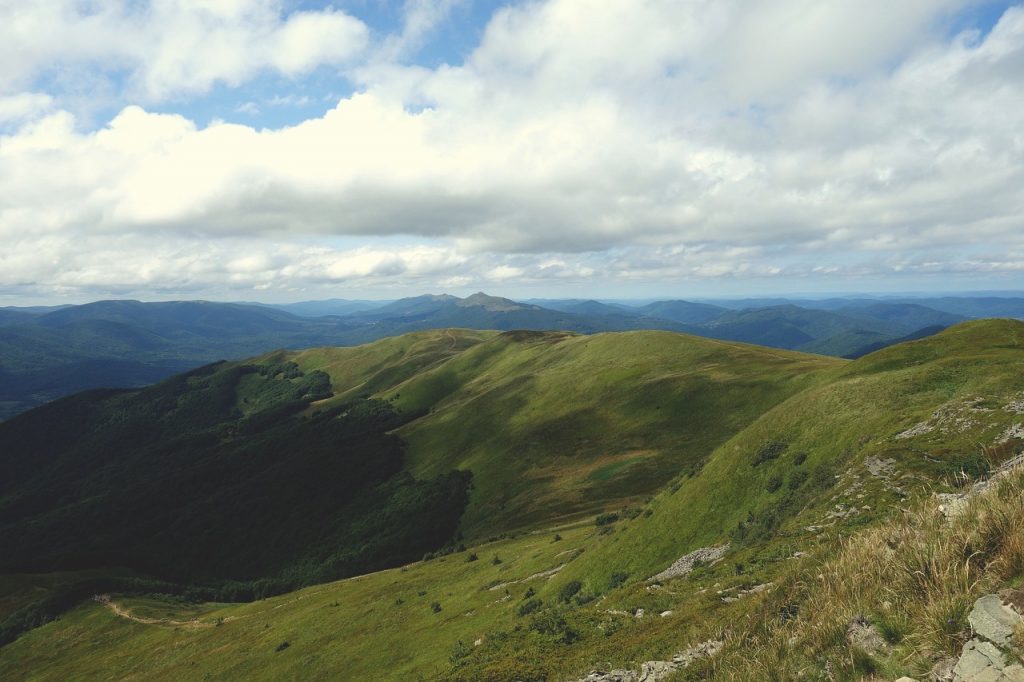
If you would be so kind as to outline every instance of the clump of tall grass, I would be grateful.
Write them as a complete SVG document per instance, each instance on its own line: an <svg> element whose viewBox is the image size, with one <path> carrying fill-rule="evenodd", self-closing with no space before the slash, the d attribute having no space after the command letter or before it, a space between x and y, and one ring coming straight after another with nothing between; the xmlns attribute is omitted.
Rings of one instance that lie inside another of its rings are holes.
<svg viewBox="0 0 1024 682"><path fill-rule="evenodd" d="M887 522L840 541L794 570L761 606L748 629L732 631L721 654L710 661L702 674L719 679L789 680L799 677L810 679L854 680L926 674L936 661L958 655L970 631L966 618L976 598L1024 576L1024 472L1017 470L970 496L962 512L950 520L938 512L936 499L927 498ZM862 613L888 643L880 651L864 652L848 640L848 627Z"/></svg>

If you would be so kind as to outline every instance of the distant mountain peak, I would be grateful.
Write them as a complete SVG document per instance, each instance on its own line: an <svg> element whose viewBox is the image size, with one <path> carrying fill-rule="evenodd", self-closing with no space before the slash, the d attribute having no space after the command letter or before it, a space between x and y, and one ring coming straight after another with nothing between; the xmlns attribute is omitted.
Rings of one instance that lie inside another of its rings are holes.
<svg viewBox="0 0 1024 682"><path fill-rule="evenodd" d="M460 307L482 307L491 311L501 312L513 310L528 309L535 308L535 306L528 306L511 300L506 298L490 296L483 292L478 292L458 301L456 305Z"/></svg>

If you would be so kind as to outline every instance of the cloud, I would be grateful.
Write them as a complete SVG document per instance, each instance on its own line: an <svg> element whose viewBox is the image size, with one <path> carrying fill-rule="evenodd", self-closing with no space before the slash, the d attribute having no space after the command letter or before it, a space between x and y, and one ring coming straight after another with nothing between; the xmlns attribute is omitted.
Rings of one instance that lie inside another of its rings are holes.
<svg viewBox="0 0 1024 682"><path fill-rule="evenodd" d="M349 62L367 46L369 30L361 21L333 8L284 14L280 3L273 0L152 0L142 3L125 0L88 4L75 0L54 0L42 3L0 3L0 92L24 87L43 78L66 80L92 76L98 68L127 79L128 94L147 102L156 102L184 94L205 92L217 84L236 86L267 70L289 77L305 74L322 65L340 66Z"/></svg>
<svg viewBox="0 0 1024 682"><path fill-rule="evenodd" d="M7 96L0 96L0 126L7 124L15 124L38 117L52 108L54 103L52 97L44 93L25 92Z"/></svg>
<svg viewBox="0 0 1024 682"><path fill-rule="evenodd" d="M583 0L552 0L499 9L465 64L430 68L373 58L349 70L360 89L323 115L279 130L216 122L204 128L184 117L128 106L99 131L81 131L72 115L45 102L0 140L0 238L13 245L0 263L0 287L179 287L415 286L601 281L620 282L775 277L861 277L899 273L1020 273L1024 240L1024 8L1009 8L989 34L947 36L948 19L964 2L833 2L608 2L599 13ZM260 68L292 73L349 59L365 45L364 26L334 10L284 16L275 5L240 0L213 9L159 2L134 15L126 7L82 19L100 28L131 20L144 27L160 11L181 21L166 24L189 38L165 57L159 44L131 60L130 80L151 97L218 82L238 82ZM446 14L451 2L408 3L406 34L415 35ZM78 46L86 61L110 57L90 43ZM57 265L39 257L39 251L57 253ZM195 36L221 36L212 48ZM997 256L977 250L998 243Z"/></svg>

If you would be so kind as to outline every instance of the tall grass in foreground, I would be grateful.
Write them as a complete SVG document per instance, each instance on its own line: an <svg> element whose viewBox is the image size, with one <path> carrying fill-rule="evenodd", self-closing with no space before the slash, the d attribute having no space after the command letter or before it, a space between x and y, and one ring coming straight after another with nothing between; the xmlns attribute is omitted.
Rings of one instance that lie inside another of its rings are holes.
<svg viewBox="0 0 1024 682"><path fill-rule="evenodd" d="M761 609L753 627L745 633L733 633L720 656L681 673L681 679L789 680L794 679L862 680L890 679L907 674L923 680L936 662L958 655L969 634L967 616L975 600L983 594L1017 584L1024 575L1024 471L1018 469L970 498L964 511L950 520L941 515L936 498L926 498L897 518L844 540L835 555L812 563L786 580ZM849 641L847 630L858 616L874 626L886 641L882 648L870 654Z"/></svg>

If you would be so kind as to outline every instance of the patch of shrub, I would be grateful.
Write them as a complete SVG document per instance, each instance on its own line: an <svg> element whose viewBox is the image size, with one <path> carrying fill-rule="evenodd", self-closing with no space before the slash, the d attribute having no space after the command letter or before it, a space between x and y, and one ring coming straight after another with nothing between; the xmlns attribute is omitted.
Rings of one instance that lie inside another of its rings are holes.
<svg viewBox="0 0 1024 682"><path fill-rule="evenodd" d="M478 557L476 553L470 553L466 558L466 562L474 562L478 560Z"/></svg>
<svg viewBox="0 0 1024 682"><path fill-rule="evenodd" d="M277 645L275 649L276 653L284 650L290 647L290 642L288 641L284 641Z"/></svg>
<svg viewBox="0 0 1024 682"><path fill-rule="evenodd" d="M491 564L492 562L492 565L498 565L504 562L496 555L492 558Z"/></svg>
<svg viewBox="0 0 1024 682"><path fill-rule="evenodd" d="M453 648L450 654L449 659L452 664L458 666L463 660L471 655L472 651L462 640L459 640Z"/></svg>
<svg viewBox="0 0 1024 682"><path fill-rule="evenodd" d="M790 490L796 490L800 488L808 478L807 471L799 470L790 474L787 485Z"/></svg>
<svg viewBox="0 0 1024 682"><path fill-rule="evenodd" d="M531 620L530 629L540 634L555 637L561 644L570 644L582 638L579 632L572 628L561 614L553 610L549 610L539 614Z"/></svg>
<svg viewBox="0 0 1024 682"><path fill-rule="evenodd" d="M524 600L533 597L536 593L534 589L535 588L529 587L531 588L528 588L523 597Z"/></svg>
<svg viewBox="0 0 1024 682"><path fill-rule="evenodd" d="M538 599L531 599L521 604L517 611L517 612L520 617L533 613L539 610L543 604L542 600Z"/></svg>
<svg viewBox="0 0 1024 682"><path fill-rule="evenodd" d="M788 446L787 444L779 441L765 441L758 449L755 453L752 462L753 466L757 466L766 462L776 459L785 451Z"/></svg>
<svg viewBox="0 0 1024 682"><path fill-rule="evenodd" d="M623 585L628 578L630 574L623 572L615 572L610 576L608 585L609 589L615 589Z"/></svg>
<svg viewBox="0 0 1024 682"><path fill-rule="evenodd" d="M798 452L794 457L794 465L799 466L805 462L807 458L807 452Z"/></svg>
<svg viewBox="0 0 1024 682"><path fill-rule="evenodd" d="M563 602L569 602L582 588L582 584L578 581L574 580L563 586L559 592L559 599Z"/></svg>
<svg viewBox="0 0 1024 682"><path fill-rule="evenodd" d="M782 485L782 480L779 476L773 475L768 480L766 484L766 491L769 493L773 493L777 491Z"/></svg>
<svg viewBox="0 0 1024 682"><path fill-rule="evenodd" d="M614 512L609 512L598 515L595 519L595 525L600 526L606 526L614 523L620 519L619 514Z"/></svg>
<svg viewBox="0 0 1024 682"><path fill-rule="evenodd" d="M442 611L442 607L441 607L440 603L435 601L431 605L431 609L433 613L438 613Z"/></svg>

